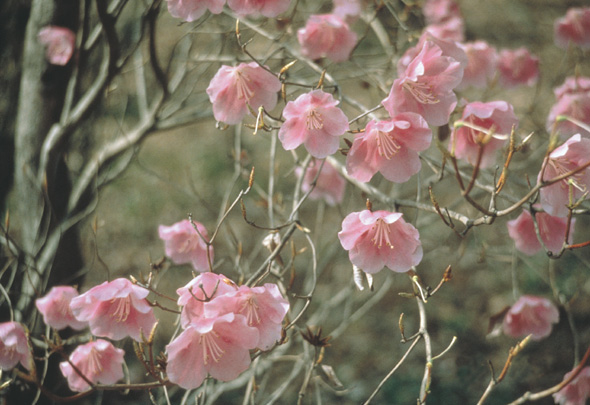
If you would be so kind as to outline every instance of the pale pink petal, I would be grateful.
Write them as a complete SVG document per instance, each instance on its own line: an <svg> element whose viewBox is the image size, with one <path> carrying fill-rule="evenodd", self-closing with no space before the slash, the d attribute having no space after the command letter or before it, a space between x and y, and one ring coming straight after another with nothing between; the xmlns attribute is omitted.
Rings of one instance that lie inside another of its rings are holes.
<svg viewBox="0 0 590 405"><path fill-rule="evenodd" d="M75 47L75 35L69 28L54 26L48 26L41 29L38 34L38 38L41 43L46 46L46 58L51 64L63 66L67 64L72 57Z"/></svg>
<svg viewBox="0 0 590 405"><path fill-rule="evenodd" d="M504 317L503 326L504 333L512 337L517 338L525 337L530 334L532 335L531 339L538 340L545 338L551 333L552 325L559 322L559 312L553 303L549 300L545 298L525 295L519 298L517 302L511 307Z"/></svg>
<svg viewBox="0 0 590 405"><path fill-rule="evenodd" d="M590 7L586 7L582 8L569 8L565 16L555 21L554 28L556 45L565 49L571 44L579 47L585 50L590 49Z"/></svg>
<svg viewBox="0 0 590 405"><path fill-rule="evenodd" d="M181 19L188 22L193 21L201 17L208 10L214 14L219 14L223 9L226 0L166 0L170 14L174 17Z"/></svg>
<svg viewBox="0 0 590 405"><path fill-rule="evenodd" d="M46 324L58 330L68 327L78 330L84 329L87 325L87 322L78 321L74 316L70 307L70 303L72 299L78 296L78 292L74 287L68 286L55 286L42 298L37 299L35 302L37 308L42 315L45 323Z"/></svg>

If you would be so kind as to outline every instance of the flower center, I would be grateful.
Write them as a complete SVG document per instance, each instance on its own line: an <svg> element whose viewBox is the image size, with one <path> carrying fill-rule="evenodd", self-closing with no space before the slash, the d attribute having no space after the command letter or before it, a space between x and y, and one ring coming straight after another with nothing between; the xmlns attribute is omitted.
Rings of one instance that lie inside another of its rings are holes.
<svg viewBox="0 0 590 405"><path fill-rule="evenodd" d="M385 244L386 245L393 249L394 247L390 239L390 232L391 230L389 225L382 218L378 218L372 228L374 231L374 235L372 239L374 245L380 248Z"/></svg>
<svg viewBox="0 0 590 405"><path fill-rule="evenodd" d="M377 131L377 137L376 135L378 151L379 155L383 156L388 160L390 159L399 151L401 147L395 140L393 136L389 133L381 131Z"/></svg>
<svg viewBox="0 0 590 405"><path fill-rule="evenodd" d="M249 297L243 304L239 312L240 313L245 313L246 318L249 326L258 325L260 322L260 316L258 313L259 306L258 306L254 297Z"/></svg>
<svg viewBox="0 0 590 405"><path fill-rule="evenodd" d="M237 92L238 99L244 99L248 102L252 97L255 94L249 86L247 82L251 82L249 78L243 74L241 70L236 70L234 73L235 81Z"/></svg>
<svg viewBox="0 0 590 405"><path fill-rule="evenodd" d="M131 308L131 298L132 297L128 296L124 298L115 298L111 300L111 304L115 306L115 308L111 315L111 317L115 319L116 322L125 322L129 315Z"/></svg>
<svg viewBox="0 0 590 405"><path fill-rule="evenodd" d="M309 130L323 129L323 118L321 114L314 108L307 112L306 123L306 128Z"/></svg>
<svg viewBox="0 0 590 405"><path fill-rule="evenodd" d="M431 86L425 83L417 82L406 80L401 86L406 90L419 102L423 104L435 104L441 101L433 94L433 90Z"/></svg>
<svg viewBox="0 0 590 405"><path fill-rule="evenodd" d="M205 334L200 335L199 340L199 344L201 344L203 349L203 360L205 365L207 365L210 358L216 363L219 361L225 352L218 344L217 339L219 336L214 330Z"/></svg>
<svg viewBox="0 0 590 405"><path fill-rule="evenodd" d="M562 189L568 189L570 179L574 188L578 190L583 193L586 192L587 186L581 182L583 179L583 171L580 171L571 176L569 176L561 181L560 180L560 185ZM567 159L549 159L549 164L553 167L556 172L558 176L565 174L575 169L575 165Z"/></svg>
<svg viewBox="0 0 590 405"><path fill-rule="evenodd" d="M102 362L102 353L97 350L93 347L92 347L89 354L88 359L88 371L90 375L86 375L87 378L92 381L93 380L92 376L96 376L103 371Z"/></svg>

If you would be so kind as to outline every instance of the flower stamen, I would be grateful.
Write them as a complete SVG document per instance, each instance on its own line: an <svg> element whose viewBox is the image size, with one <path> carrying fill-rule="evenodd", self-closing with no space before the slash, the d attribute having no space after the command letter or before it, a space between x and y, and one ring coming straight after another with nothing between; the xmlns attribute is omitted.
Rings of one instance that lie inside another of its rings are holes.
<svg viewBox="0 0 590 405"><path fill-rule="evenodd" d="M253 97L254 93L247 83L251 80L246 76L239 69L235 71L235 77L237 92L238 99L245 99L247 103L252 97Z"/></svg>
<svg viewBox="0 0 590 405"><path fill-rule="evenodd" d="M199 344L201 344L203 348L203 360L205 365L207 365L210 358L216 363L219 361L225 352L218 344L216 338L219 338L219 335L214 331L204 334L200 335L199 340Z"/></svg>
<svg viewBox="0 0 590 405"><path fill-rule="evenodd" d="M378 153L382 156L389 160L399 151L401 147L395 140L393 136L386 132L381 131L377 131L377 135L376 137L377 141Z"/></svg>
<svg viewBox="0 0 590 405"><path fill-rule="evenodd" d="M131 308L131 298L132 297L128 296L124 298L113 298L111 301L111 305L116 303L116 307L111 316L117 322L125 322L128 318Z"/></svg>
<svg viewBox="0 0 590 405"><path fill-rule="evenodd" d="M431 86L425 83L417 82L406 80L401 86L406 90L419 102L423 104L435 104L441 101L433 94L433 90Z"/></svg>
<svg viewBox="0 0 590 405"><path fill-rule="evenodd" d="M394 247L390 239L390 232L391 230L389 226L382 218L378 218L375 223L375 224L372 228L374 231L374 237L371 239L375 246L381 248L384 244L390 247L392 250Z"/></svg>
<svg viewBox="0 0 590 405"><path fill-rule="evenodd" d="M308 130L321 129L323 128L323 118L319 112L314 108L307 112L306 123L306 127Z"/></svg>

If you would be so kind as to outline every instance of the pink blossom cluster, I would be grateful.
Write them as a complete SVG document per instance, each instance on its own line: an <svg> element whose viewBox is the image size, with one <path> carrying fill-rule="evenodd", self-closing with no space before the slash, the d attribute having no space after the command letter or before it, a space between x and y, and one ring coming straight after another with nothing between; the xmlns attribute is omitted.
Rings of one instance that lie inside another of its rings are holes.
<svg viewBox="0 0 590 405"><path fill-rule="evenodd" d="M334 14L325 14L321 15L311 15L307 21L306 25L298 30L297 36L301 49L303 55L311 59L317 59L326 57L334 62L342 62L348 60L353 49L357 42L357 36L355 32L351 30L346 21L338 15Z"/></svg>
<svg viewBox="0 0 590 405"><path fill-rule="evenodd" d="M41 44L45 45L46 49L46 57L49 63L56 65L63 66L67 64L73 55L75 47L75 34L68 28L56 26L46 26L39 31L38 35L38 39Z"/></svg>
<svg viewBox="0 0 590 405"><path fill-rule="evenodd" d="M183 220L170 226L160 225L158 229L160 238L164 241L166 254L174 263L179 264L191 263L195 271L201 272L209 270L209 258L213 263L214 253L213 247L207 245L208 237L207 231L203 224L194 221L196 231L190 220Z"/></svg>
<svg viewBox="0 0 590 405"><path fill-rule="evenodd" d="M555 89L556 102L552 107L549 113L547 121L547 128L548 132L557 134L564 139L578 133L587 138L590 138L590 78L583 76L577 76L575 77L568 77L563 84ZM582 123L581 125L560 117L567 117Z"/></svg>
<svg viewBox="0 0 590 405"><path fill-rule="evenodd" d="M198 19L208 11L214 14L221 13L226 2L226 0L166 0L168 4L168 10L173 17L181 19L188 22ZM230 9L240 16L252 16L262 15L266 17L276 17L289 9L291 0L227 0L227 4Z"/></svg>
<svg viewBox="0 0 590 405"><path fill-rule="evenodd" d="M503 330L506 335L516 338L526 337L530 334L532 340L540 340L548 336L552 330L552 325L559 322L559 314L558 310L550 300L542 297L528 295L524 295L519 298L516 303L512 305L506 314L503 321Z"/></svg>
<svg viewBox="0 0 590 405"><path fill-rule="evenodd" d="M587 366L581 369L577 376L568 384L559 391L553 395L555 403L561 405L585 405L590 397L590 367ZM563 381L567 380L575 371L575 369L565 374Z"/></svg>
<svg viewBox="0 0 590 405"><path fill-rule="evenodd" d="M166 370L169 380L184 388L191 389L199 387L207 375L222 381L229 381L236 378L249 367L251 361L249 351L253 349L268 350L281 338L283 320L289 308L289 303L282 296L277 285L269 283L257 287L239 286L225 276L205 271L178 290L178 305L182 307L181 316L182 333L166 346L168 358Z"/></svg>
<svg viewBox="0 0 590 405"><path fill-rule="evenodd" d="M585 7L581 8L569 8L565 16L556 20L554 25L555 41L556 45L562 48L567 48L570 44L579 47L584 50L590 49L590 7Z"/></svg>

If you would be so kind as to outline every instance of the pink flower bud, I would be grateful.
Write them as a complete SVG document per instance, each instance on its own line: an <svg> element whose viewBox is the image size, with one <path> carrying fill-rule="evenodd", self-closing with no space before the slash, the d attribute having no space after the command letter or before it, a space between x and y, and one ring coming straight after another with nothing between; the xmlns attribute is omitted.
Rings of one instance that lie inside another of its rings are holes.
<svg viewBox="0 0 590 405"><path fill-rule="evenodd" d="M38 38L41 43L46 46L46 57L50 64L65 66L72 57L75 47L75 35L69 28L54 26L48 26L41 29L38 34Z"/></svg>
<svg viewBox="0 0 590 405"><path fill-rule="evenodd" d="M570 43L577 46L585 50L590 49L590 7L586 7L582 8L569 8L565 16L555 21L554 27L555 35L555 42L557 46L566 49Z"/></svg>
<svg viewBox="0 0 590 405"><path fill-rule="evenodd" d="M523 210L519 217L507 222L508 231L510 236L514 241L518 250L528 255L533 255L543 248L537 237L531 213L527 210ZM565 233L568 219L564 218L555 217L543 212L538 212L534 214L539 228L539 233L543 242L549 251L556 253L560 251L565 241ZM567 243L571 243L571 237L574 231L575 219L572 219L569 232L569 237Z"/></svg>
<svg viewBox="0 0 590 405"><path fill-rule="evenodd" d="M584 367L575 378L558 392L553 395L555 403L561 405L583 405L587 404L587 400L590 396L590 367ZM567 380L574 371L573 370L565 374L563 381Z"/></svg>
<svg viewBox="0 0 590 405"><path fill-rule="evenodd" d="M209 262L207 256L207 245L202 236L208 241L208 236L207 231L202 223L194 222L199 232L198 234L189 220L183 220L170 226L160 225L158 229L160 238L164 241L166 254L174 263L179 264L191 263L195 270L201 272L209 270ZM209 253L212 262L214 257L214 251L211 245Z"/></svg>
<svg viewBox="0 0 590 405"><path fill-rule="evenodd" d="M330 206L334 206L341 203L343 198L346 185L346 181L334 167L327 161L322 165L320 161L312 160L306 171L302 184L302 190L305 194L310 191L312 182L317 178L315 186L309 195L310 200L317 200L322 199ZM298 167L296 171L299 177L302 172L302 168ZM321 171L318 177L318 172L321 166Z"/></svg>
<svg viewBox="0 0 590 405"><path fill-rule="evenodd" d="M36 306L42 315L44 320L45 324L59 330L69 327L78 330L84 329L87 325L87 322L78 321L74 316L70 307L70 303L72 299L78 296L78 292L74 287L68 286L55 286L44 297L36 300Z"/></svg>
<svg viewBox="0 0 590 405"><path fill-rule="evenodd" d="M318 59L323 57L327 57L334 62L342 62L348 60L353 49L357 42L357 36L355 32L351 30L346 22L341 17L331 14L326 14L322 15L311 15L309 18L305 27L298 30L297 36L303 55L311 59Z"/></svg>
<svg viewBox="0 0 590 405"><path fill-rule="evenodd" d="M530 53L528 49L522 47L515 50L504 49L500 51L498 61L499 83L506 88L511 88L521 85L532 86L536 84L539 76L539 59Z"/></svg>
<svg viewBox="0 0 590 405"><path fill-rule="evenodd" d="M288 10L291 0L228 0L228 6L240 16L257 15L261 14L266 17L274 18Z"/></svg>
<svg viewBox="0 0 590 405"><path fill-rule="evenodd" d="M28 339L24 328L22 324L15 322L5 322L0 324L0 370L6 371L12 369L19 363L28 370L31 370L31 367L33 359L28 344Z"/></svg>
<svg viewBox="0 0 590 405"><path fill-rule="evenodd" d="M214 14L222 13L225 0L166 0L168 4L168 11L173 17L182 19L183 20L189 22L193 21L199 18L208 10Z"/></svg>
<svg viewBox="0 0 590 405"><path fill-rule="evenodd" d="M505 334L514 338L520 338L532 334L531 339L538 340L545 338L551 333L552 328L552 324L559 322L559 312L553 303L548 299L536 296L524 295L519 298L506 314L503 321L503 330Z"/></svg>

